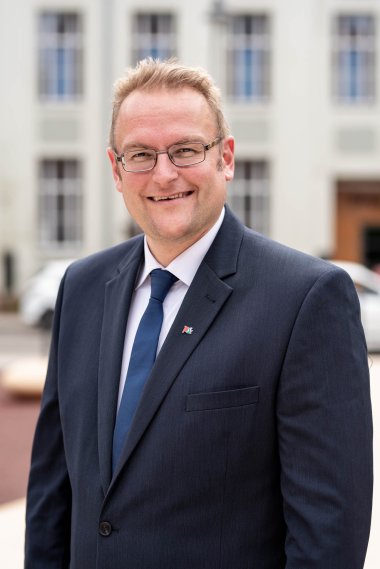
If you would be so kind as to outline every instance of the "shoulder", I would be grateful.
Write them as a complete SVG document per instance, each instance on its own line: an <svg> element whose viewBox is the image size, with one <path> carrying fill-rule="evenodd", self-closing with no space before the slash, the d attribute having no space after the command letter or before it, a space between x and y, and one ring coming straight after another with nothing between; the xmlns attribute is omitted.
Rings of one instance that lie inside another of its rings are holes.
<svg viewBox="0 0 380 569"><path fill-rule="evenodd" d="M139 235L125 242L95 253L73 262L68 268L66 272L66 280L73 281L78 281L106 280L110 280L116 276L122 270L128 266L128 263L137 257L141 258L143 251L143 236Z"/></svg>
<svg viewBox="0 0 380 569"><path fill-rule="evenodd" d="M239 282L244 291L249 290L254 298L260 299L260 303L279 319L283 318L289 322L298 322L301 335L312 327L319 327L321 333L325 327L336 330L339 322L339 326L350 326L352 335L365 344L360 319L360 304L354 284L348 273L331 262L309 255L255 233L247 229L244 234L239 261L239 273L244 275Z"/></svg>
<svg viewBox="0 0 380 569"><path fill-rule="evenodd" d="M243 225L233 212L226 206L226 216L211 252L212 256L208 254L207 261L219 269L219 273L228 275L232 285L239 285L255 292L260 291L269 296L284 299L284 295L294 295L301 299L321 278L321 282L336 278L346 283L351 289L352 283L349 275L332 263L282 244L250 229Z"/></svg>
<svg viewBox="0 0 380 569"><path fill-rule="evenodd" d="M245 228L240 250L238 268L236 275L237 282L242 286L261 296L264 302L275 303L279 310L283 310L283 306L292 307L296 312L306 300L317 299L317 302L324 302L330 299L340 302L343 298L357 306L358 302L356 290L350 276L342 269L331 262L318 258L277 242Z"/></svg>
<svg viewBox="0 0 380 569"><path fill-rule="evenodd" d="M229 265L236 267L236 277L262 283L268 282L281 284L290 283L304 283L304 286L317 280L324 275L345 274L342 270L330 262L295 249L267 237L244 226L232 211L226 206L226 214L224 222L215 242L213 254L217 259L217 265L224 264L220 262L221 257L236 260L236 264L230 261Z"/></svg>
<svg viewBox="0 0 380 569"><path fill-rule="evenodd" d="M329 276L333 277L337 275L343 276L343 278L349 278L346 272L330 262L303 252L273 240L249 229L245 227L241 250L241 262L252 266L254 265L256 269L272 278L296 281L307 281L312 282Z"/></svg>

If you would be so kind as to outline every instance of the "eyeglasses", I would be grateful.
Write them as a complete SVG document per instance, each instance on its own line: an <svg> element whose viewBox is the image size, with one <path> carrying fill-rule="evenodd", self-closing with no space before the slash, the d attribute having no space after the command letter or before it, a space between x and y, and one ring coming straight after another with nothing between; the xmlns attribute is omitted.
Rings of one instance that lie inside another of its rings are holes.
<svg viewBox="0 0 380 569"><path fill-rule="evenodd" d="M148 148L138 148L127 151L119 155L114 151L115 159L122 164L123 169L127 172L145 172L151 170L155 167L158 154L167 154L171 162L178 167L188 167L203 162L206 157L206 151L211 149L220 142L221 137L218 137L206 145L200 142L190 142L174 144L164 151L158 151Z"/></svg>

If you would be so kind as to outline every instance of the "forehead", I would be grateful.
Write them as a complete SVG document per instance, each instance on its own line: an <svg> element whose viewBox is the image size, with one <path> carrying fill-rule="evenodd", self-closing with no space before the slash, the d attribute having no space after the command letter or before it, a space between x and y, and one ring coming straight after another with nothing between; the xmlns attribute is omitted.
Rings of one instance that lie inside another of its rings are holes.
<svg viewBox="0 0 380 569"><path fill-rule="evenodd" d="M115 138L117 144L127 144L133 142L140 142L145 144L152 143L159 137L160 144L169 144L184 137L194 137L207 139L216 135L216 119L203 95L191 88L182 88L180 89L158 89L151 91L135 90L122 103L116 123Z"/></svg>

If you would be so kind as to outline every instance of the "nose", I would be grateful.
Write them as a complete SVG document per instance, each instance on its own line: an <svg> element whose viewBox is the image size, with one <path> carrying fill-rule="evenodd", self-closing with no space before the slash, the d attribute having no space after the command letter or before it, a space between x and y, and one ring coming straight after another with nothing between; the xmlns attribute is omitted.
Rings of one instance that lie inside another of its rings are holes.
<svg viewBox="0 0 380 569"><path fill-rule="evenodd" d="M162 186L166 185L174 180L178 178L178 168L171 162L167 153L158 153L157 158L156 164L153 170L152 178L158 185Z"/></svg>

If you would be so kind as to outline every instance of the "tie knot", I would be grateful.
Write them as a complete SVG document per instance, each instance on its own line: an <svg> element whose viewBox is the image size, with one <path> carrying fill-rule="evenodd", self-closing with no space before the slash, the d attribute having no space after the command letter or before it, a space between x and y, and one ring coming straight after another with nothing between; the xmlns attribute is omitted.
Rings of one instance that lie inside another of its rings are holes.
<svg viewBox="0 0 380 569"><path fill-rule="evenodd" d="M151 279L151 298L154 298L159 301L163 302L167 294L173 283L178 280L173 274L168 271L160 269L155 269L150 273Z"/></svg>

